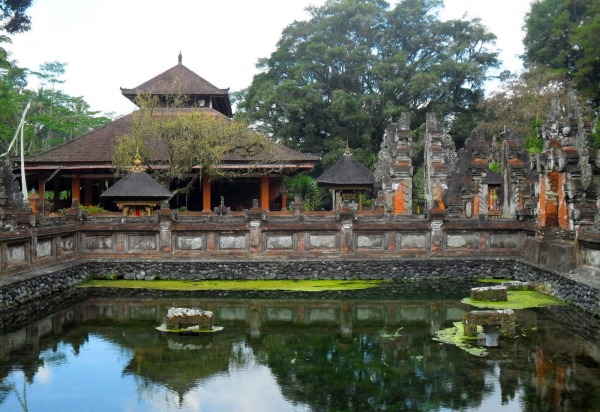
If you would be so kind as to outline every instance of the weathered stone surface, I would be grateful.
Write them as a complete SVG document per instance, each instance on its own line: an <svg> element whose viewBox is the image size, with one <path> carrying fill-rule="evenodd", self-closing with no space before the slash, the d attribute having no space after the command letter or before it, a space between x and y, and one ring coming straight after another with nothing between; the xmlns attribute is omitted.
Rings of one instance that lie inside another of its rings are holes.
<svg viewBox="0 0 600 412"><path fill-rule="evenodd" d="M410 132L410 113L401 113L399 122L389 124L383 137L378 156L378 161L375 168L376 188L379 189L375 205L382 208L386 211L401 214L412 214L412 178L413 174L412 159L412 136Z"/></svg>
<svg viewBox="0 0 600 412"><path fill-rule="evenodd" d="M448 179L458 165L458 159L453 140L441 123L439 123L433 113L427 113L426 122L425 147L425 163L424 167L425 187L425 208L427 211L438 208L445 211L447 201L443 200L448 187Z"/></svg>
<svg viewBox="0 0 600 412"><path fill-rule="evenodd" d="M514 281L510 281L508 282L503 282L502 285L504 287L509 291L531 291L535 290L535 286L532 283L528 282Z"/></svg>
<svg viewBox="0 0 600 412"><path fill-rule="evenodd" d="M213 326L213 313L209 311L185 308L169 308L167 315L167 321L166 326L168 330L183 329L192 326L198 326L200 330L210 330Z"/></svg>
<svg viewBox="0 0 600 412"><path fill-rule="evenodd" d="M471 288L470 298L473 300L488 301L507 301L507 288L504 286L493 286L489 287Z"/></svg>
<svg viewBox="0 0 600 412"><path fill-rule="evenodd" d="M463 315L464 336L477 336L477 326L496 325L500 325L500 333L510 336L516 336L515 328L516 316L513 311L509 309L510 310L498 310L476 311L468 312Z"/></svg>

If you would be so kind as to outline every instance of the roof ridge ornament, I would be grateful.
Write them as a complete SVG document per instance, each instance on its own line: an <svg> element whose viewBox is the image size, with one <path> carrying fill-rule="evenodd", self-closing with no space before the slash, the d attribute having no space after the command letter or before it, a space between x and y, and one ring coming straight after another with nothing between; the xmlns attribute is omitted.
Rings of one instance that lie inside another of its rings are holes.
<svg viewBox="0 0 600 412"><path fill-rule="evenodd" d="M182 55L181 50L178 57L178 65L181 66L182 66Z"/></svg>
<svg viewBox="0 0 600 412"><path fill-rule="evenodd" d="M347 143L345 151L344 156L348 157L352 157L352 156L349 146L348 140L347 139Z"/></svg>
<svg viewBox="0 0 600 412"><path fill-rule="evenodd" d="M131 172L145 172L147 168L144 166L142 166L142 163L141 158L139 152L139 147L136 147L136 154L134 162L135 165L131 167Z"/></svg>

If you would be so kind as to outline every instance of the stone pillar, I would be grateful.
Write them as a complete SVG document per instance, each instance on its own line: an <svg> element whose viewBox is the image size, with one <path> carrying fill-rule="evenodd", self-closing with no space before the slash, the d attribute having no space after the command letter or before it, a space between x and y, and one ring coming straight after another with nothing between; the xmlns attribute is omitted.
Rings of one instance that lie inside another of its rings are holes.
<svg viewBox="0 0 600 412"><path fill-rule="evenodd" d="M569 214L568 205L566 201L565 191L564 189L569 179L566 173L559 173L558 178L558 192L557 196L558 210L558 224L561 229L566 230L570 230Z"/></svg>
<svg viewBox="0 0 600 412"><path fill-rule="evenodd" d="M79 170L74 170L72 179L71 198L73 200L77 200L79 204L81 204L80 185L80 181Z"/></svg>
<svg viewBox="0 0 600 412"><path fill-rule="evenodd" d="M260 205L261 209L265 210L269 210L269 177L267 176L261 176L260 179Z"/></svg>
<svg viewBox="0 0 600 412"><path fill-rule="evenodd" d="M410 113L401 113L399 121L387 126L381 145L375 170L376 186L381 188L375 201L375 206L383 207L385 211L397 214L412 214L412 178L413 174L412 159L412 137L410 133Z"/></svg>
<svg viewBox="0 0 600 412"><path fill-rule="evenodd" d="M202 187L203 211L207 212L211 211L211 181L210 183L209 178L207 175L203 175L202 178Z"/></svg>
<svg viewBox="0 0 600 412"><path fill-rule="evenodd" d="M172 253L171 238L171 232L170 228L172 223L168 221L161 221L160 224L160 252L165 253ZM166 209L169 213L170 218L170 210ZM162 219L162 212L161 217Z"/></svg>

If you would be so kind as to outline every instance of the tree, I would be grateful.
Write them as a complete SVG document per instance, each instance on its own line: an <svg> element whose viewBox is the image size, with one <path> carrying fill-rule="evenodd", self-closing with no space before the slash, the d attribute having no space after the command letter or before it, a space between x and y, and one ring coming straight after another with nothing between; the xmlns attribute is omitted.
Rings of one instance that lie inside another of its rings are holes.
<svg viewBox="0 0 600 412"><path fill-rule="evenodd" d="M353 148L357 159L365 162L377 151L386 126L404 111L413 111L420 122L424 122L425 112L432 111L453 117L473 109L483 94L482 87L488 69L497 66L496 53L489 49L495 38L477 20L441 22L436 13L442 5L442 0L404 0L391 9L384 0L330 0L321 7L309 7L310 20L292 23L283 32L276 51L268 58L260 59L257 66L262 72L255 76L251 85L237 94L238 110L236 116L255 124L257 128L293 149L308 152L323 152L323 163L326 168L342 155L347 143Z"/></svg>
<svg viewBox="0 0 600 412"><path fill-rule="evenodd" d="M4 48L0 47L0 68L6 69L10 68L11 64L8 60L8 53ZM8 44L12 43L12 41L8 36L4 35L0 35L0 44L4 43L8 43Z"/></svg>
<svg viewBox="0 0 600 412"><path fill-rule="evenodd" d="M531 152L536 152L542 149L542 143L537 136L537 129L541 127L552 107L552 99L557 96L561 101L561 106L566 108L568 103L568 91L573 88L573 82L558 75L542 67L529 66L521 75L512 75L505 78L499 88L481 101L482 117L478 125L485 127L489 138L495 136L501 140L506 126L516 131L519 136L525 139L525 145ZM584 115L589 120L593 115L592 111L582 103Z"/></svg>
<svg viewBox="0 0 600 412"><path fill-rule="evenodd" d="M45 77L45 84L36 91L27 88L27 78L29 71L24 68L20 68L15 65L6 70L0 70L0 149L6 149L13 135L28 101L31 101L31 108L27 116L24 132L26 152L30 154L45 150L69 140L79 135L110 122L109 117L99 116L99 112L90 110L89 106L82 97L74 97L54 88L56 84L63 83L57 77L64 72L65 63L52 62L43 64L41 72ZM44 88L50 84L53 88Z"/></svg>
<svg viewBox="0 0 600 412"><path fill-rule="evenodd" d="M305 211L315 211L320 205L323 194L316 181L313 177L304 174L300 174L293 177L289 177L284 180L284 184L288 190L288 195L290 199L294 199L298 198L302 203L303 209Z"/></svg>
<svg viewBox="0 0 600 412"><path fill-rule="evenodd" d="M600 53L600 44L597 40L597 36L600 31L600 3L596 0L538 0L532 4L531 11L527 14L525 22L526 34L524 40L525 52L523 57L526 62L546 67L558 74L574 81L578 90L594 109L598 110L600 106L600 61L598 57Z"/></svg>
<svg viewBox="0 0 600 412"><path fill-rule="evenodd" d="M113 158L113 164L118 174L124 172L132 165L137 149L144 163L150 167L161 166L155 170L158 181L166 185L178 181L184 180L184 174L189 174L193 167L197 177L178 193L185 193L191 189L195 180L205 174L212 179L229 176L222 170L215 167L226 155L234 153L243 157L254 160L254 165L249 164L245 172L253 167L269 161L277 154L277 148L267 137L248 128L245 124L220 116L199 112L180 111L176 108L169 108L166 113L154 114L157 99L145 96L138 96L137 105L142 108L133 115L131 132L117 138L117 145Z"/></svg>
<svg viewBox="0 0 600 412"><path fill-rule="evenodd" d="M12 34L28 31L30 28L30 17L25 14L26 10L31 6L33 0L0 0L0 29Z"/></svg>

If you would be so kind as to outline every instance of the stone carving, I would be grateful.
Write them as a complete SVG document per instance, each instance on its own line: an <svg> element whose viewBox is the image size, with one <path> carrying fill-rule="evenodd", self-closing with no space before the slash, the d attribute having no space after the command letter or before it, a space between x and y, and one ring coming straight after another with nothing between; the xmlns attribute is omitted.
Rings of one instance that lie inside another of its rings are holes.
<svg viewBox="0 0 600 412"><path fill-rule="evenodd" d="M226 215L230 213L230 207L226 207L224 204L224 198L225 197L221 196L220 206L214 208L214 212L220 216ZM255 207L258 207L258 203L257 199L253 200L257 202Z"/></svg>
<svg viewBox="0 0 600 412"><path fill-rule="evenodd" d="M385 211L401 214L412 214L412 178L413 174L412 159L412 137L410 133L410 113L402 113L398 122L392 123L387 127L381 144L377 162L374 173L378 190L378 196L375 202L375 206L383 206Z"/></svg>
<svg viewBox="0 0 600 412"><path fill-rule="evenodd" d="M536 156L536 166L541 175L539 186L538 224L542 227L559 227L563 230L573 230L582 222L593 222L598 212L597 201L597 185L592 183L593 179L592 165L589 151L587 147L587 136L590 126L584 119L575 93L571 91L568 96L568 105L564 114L558 98L553 99L552 108L547 118L546 123L539 131L539 137L544 139L544 151Z"/></svg>
<svg viewBox="0 0 600 412"><path fill-rule="evenodd" d="M448 178L455 169L458 162L458 158L452 138L438 121L433 113L428 113L426 119L425 152L425 210L430 210L436 208L443 210L447 208L443 200L444 194L448 188ZM451 203L457 200L452 198Z"/></svg>
<svg viewBox="0 0 600 412"><path fill-rule="evenodd" d="M537 204L537 200L535 186L539 179L537 171L533 171L531 166L530 155L524 147L524 141L511 129L507 127L504 136L505 141L502 146L501 156L503 193L503 216L517 217L520 219L533 217Z"/></svg>
<svg viewBox="0 0 600 412"><path fill-rule="evenodd" d="M0 221L3 221L8 218L14 221L14 218L19 212L23 210L23 196L15 176L13 175L11 167L8 161L4 159L0 159Z"/></svg>

